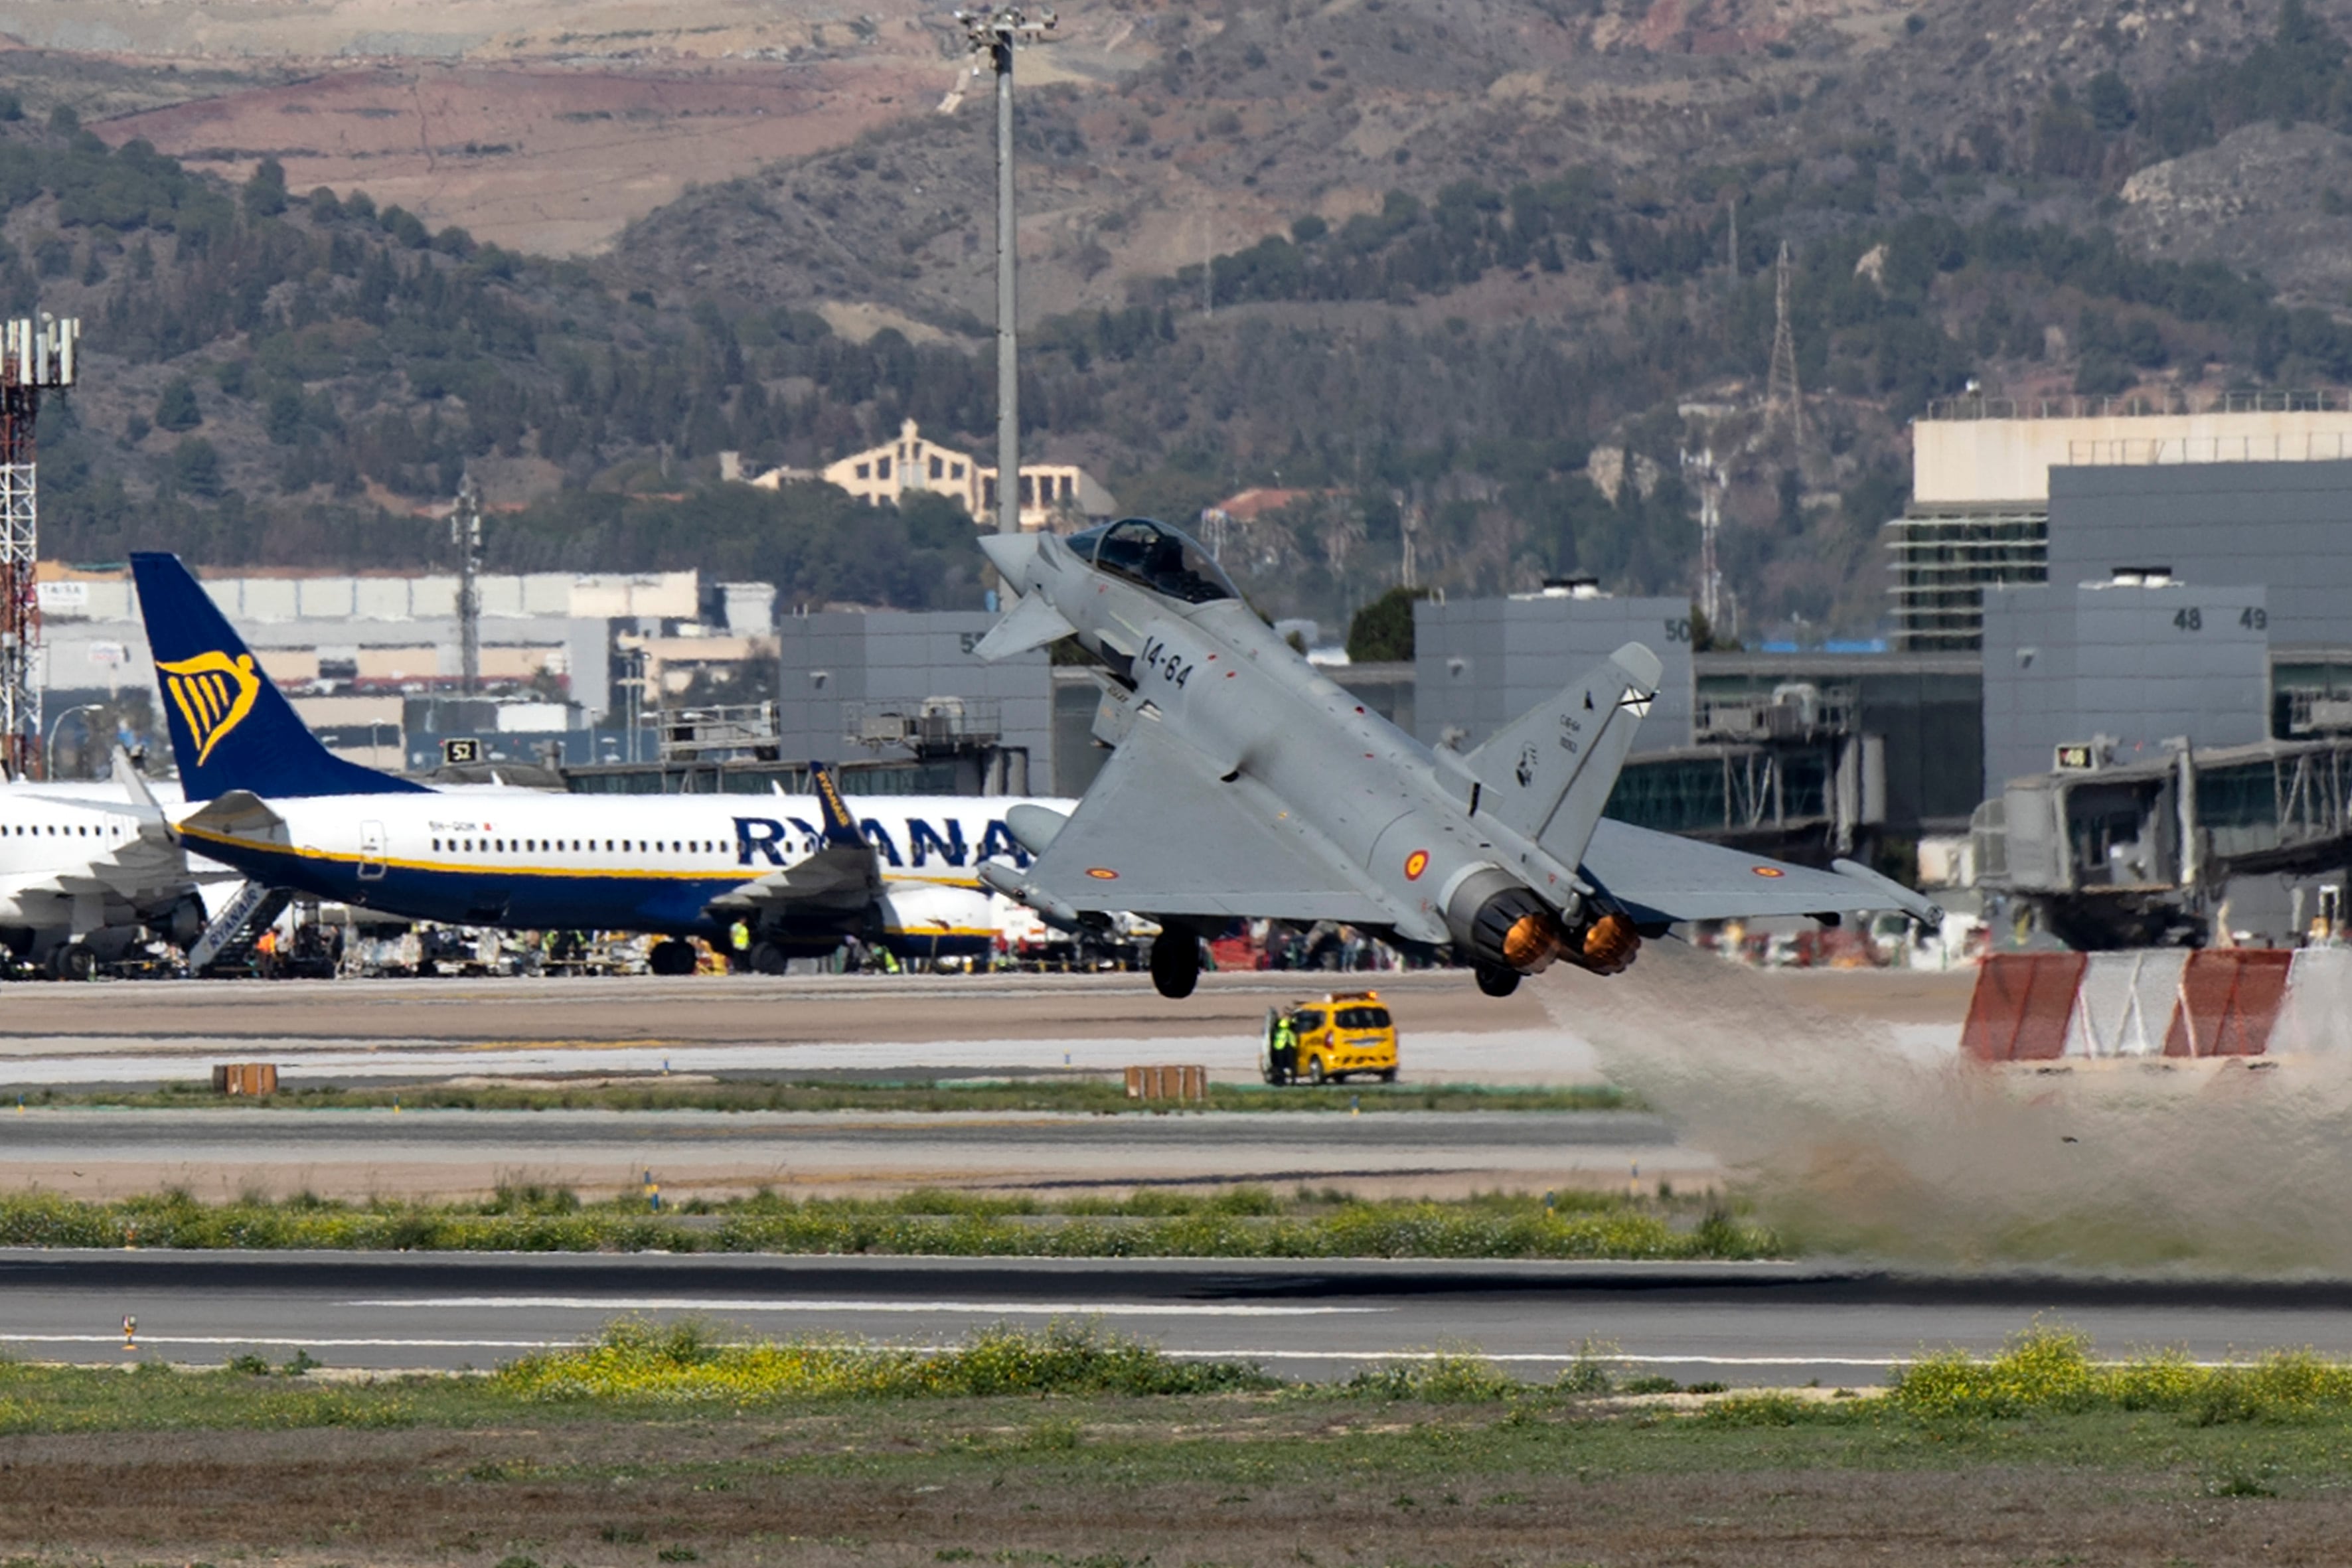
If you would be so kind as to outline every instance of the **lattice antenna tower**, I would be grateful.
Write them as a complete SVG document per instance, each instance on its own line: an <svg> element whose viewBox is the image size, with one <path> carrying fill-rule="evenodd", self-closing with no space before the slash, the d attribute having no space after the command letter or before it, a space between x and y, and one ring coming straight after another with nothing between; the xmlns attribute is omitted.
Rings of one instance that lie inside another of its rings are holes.
<svg viewBox="0 0 2352 1568"><path fill-rule="evenodd" d="M1780 247L1775 270L1776 326L1768 374L1767 414L1771 419L1786 418L1793 448L1801 457L1804 443L1802 395L1799 381L1790 310L1791 256L1785 238Z"/></svg>
<svg viewBox="0 0 2352 1568"><path fill-rule="evenodd" d="M43 316L16 319L0 323L0 764L13 779L37 776L41 768L42 704L38 680L40 623L36 573L38 553L35 430L42 393L72 386L76 374L80 321Z"/></svg>

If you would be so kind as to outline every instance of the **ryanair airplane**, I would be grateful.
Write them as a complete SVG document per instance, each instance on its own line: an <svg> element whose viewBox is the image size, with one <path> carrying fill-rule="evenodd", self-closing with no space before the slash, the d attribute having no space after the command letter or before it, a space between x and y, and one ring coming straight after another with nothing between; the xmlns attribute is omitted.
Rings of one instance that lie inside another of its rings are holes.
<svg viewBox="0 0 2352 1568"><path fill-rule="evenodd" d="M158 931L184 947L193 943L207 923L206 899L219 897L236 879L226 867L184 855L128 759L117 748L114 782L99 784L13 782L0 784L0 947L60 979L89 979L100 962L119 959L149 930Z"/></svg>
<svg viewBox="0 0 2352 1568"><path fill-rule="evenodd" d="M312 736L200 585L173 554L134 554L132 566L188 809L172 814L183 842L259 881L410 919L512 929L624 930L710 939L761 973L779 973L790 956L829 953L851 936L915 956L984 955L994 942L994 909L976 869L993 856L1024 867L1031 857L1004 825L1021 799L924 796L845 802L823 767L814 768L814 796L567 795L520 790L439 791L337 758ZM696 955L684 939L657 943L651 958L656 973L689 973ZM740 923L751 938L740 952L730 937Z"/></svg>

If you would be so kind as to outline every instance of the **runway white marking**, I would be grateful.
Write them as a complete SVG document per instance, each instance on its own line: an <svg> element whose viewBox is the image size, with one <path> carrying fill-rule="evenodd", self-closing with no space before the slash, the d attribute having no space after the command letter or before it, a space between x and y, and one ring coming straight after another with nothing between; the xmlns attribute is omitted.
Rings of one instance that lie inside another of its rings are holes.
<svg viewBox="0 0 2352 1568"><path fill-rule="evenodd" d="M367 1308L704 1311L714 1312L819 1312L849 1311L868 1313L1177 1317L1294 1317L1377 1314L1396 1310L1380 1307L1230 1305L932 1300L929 1301L656 1297L481 1296L386 1299L347 1301L343 1305Z"/></svg>

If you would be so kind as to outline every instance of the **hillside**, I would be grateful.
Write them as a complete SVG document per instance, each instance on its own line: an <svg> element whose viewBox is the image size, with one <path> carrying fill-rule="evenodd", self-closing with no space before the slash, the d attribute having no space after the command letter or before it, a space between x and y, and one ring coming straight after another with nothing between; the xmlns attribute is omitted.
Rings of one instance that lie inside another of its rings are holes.
<svg viewBox="0 0 2352 1568"><path fill-rule="evenodd" d="M1245 484L1282 485L1306 499L1228 542L1266 608L1336 619L1394 582L1407 522L1425 577L1486 591L1579 569L1627 590L1688 590L1696 538L1679 455L1709 447L1731 475L1725 559L1746 632L1868 631L1883 602L1876 527L1902 503L1906 420L1969 381L2013 395L2194 395L2352 382L2352 335L2338 320L2352 220L2351 0L2315 7L2100 11L2065 0L1904 11L1870 0L1568 6L1545 0L1346 6L1103 6L1071 55L1024 57L1024 419L1036 449L1096 466L1126 506L1181 517ZM492 547L509 564L689 565L778 578L798 597L970 603L981 575L970 542L935 518L852 515L810 486L771 498L710 489L719 450L809 466L913 416L941 436L982 446L992 425L988 127L972 106L836 127L837 140L646 211L596 259L550 260L338 185L315 196L282 159L213 159L233 180L163 156L124 130L200 109L148 106L92 135L25 81L0 148L9 302L89 317L89 380L45 428L44 505L53 552L92 556L167 542L209 561L388 564L432 561L444 547L426 510L471 467L506 512ZM1799 452L1757 410L1773 325L1772 259L1786 240L1795 259L1792 302L1810 440ZM1637 482L1601 490L1586 475L1591 447L1632 448ZM474 42L465 67L546 72L541 56ZM772 89L711 77L696 92Z"/></svg>

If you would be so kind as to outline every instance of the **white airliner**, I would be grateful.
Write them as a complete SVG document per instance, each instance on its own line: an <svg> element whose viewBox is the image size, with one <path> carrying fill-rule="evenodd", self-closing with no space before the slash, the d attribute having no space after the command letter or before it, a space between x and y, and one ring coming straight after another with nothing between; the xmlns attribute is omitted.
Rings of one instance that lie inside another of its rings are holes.
<svg viewBox="0 0 2352 1568"><path fill-rule="evenodd" d="M87 979L100 961L118 958L145 926L185 947L203 931L207 914L201 891L235 879L226 868L199 858L192 863L170 832L147 787L131 784L128 760L118 756L116 779L110 783L11 783L0 785L0 942L19 959L43 964L58 978ZM179 800L177 786L159 785L174 805Z"/></svg>
<svg viewBox="0 0 2352 1568"><path fill-rule="evenodd" d="M142 553L132 563L188 806L171 814L183 842L264 882L410 919L523 930L602 929L717 939L755 970L779 972L791 955L830 952L852 936L918 956L984 954L995 940L992 896L977 882L976 867L994 856L1025 866L1029 856L1004 826L1004 812L1025 802L1014 798L898 797L866 799L854 812L818 767L812 795L584 795L521 791L444 793L336 758L315 740L176 556ZM694 965L692 947L678 939L657 944L651 958L656 973L684 973Z"/></svg>

